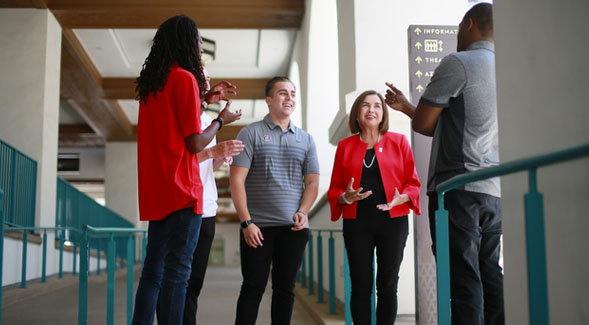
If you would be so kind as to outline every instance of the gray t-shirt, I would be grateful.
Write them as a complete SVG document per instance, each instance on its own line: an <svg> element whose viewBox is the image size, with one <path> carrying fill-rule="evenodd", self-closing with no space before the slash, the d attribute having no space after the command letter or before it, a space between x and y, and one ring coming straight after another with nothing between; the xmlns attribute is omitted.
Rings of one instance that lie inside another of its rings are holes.
<svg viewBox="0 0 589 325"><path fill-rule="evenodd" d="M283 132L280 126L275 124L268 113L263 120L251 124L241 130L236 138L242 141L245 147L241 153L233 158L233 165L250 168L245 183L248 208L253 222L260 227L293 225L293 216L299 208L304 190L304 175L311 174L319 174L319 166L315 143L311 135L294 125L291 121L288 129Z"/></svg>
<svg viewBox="0 0 589 325"><path fill-rule="evenodd" d="M444 108L439 119L433 136L428 181L428 192L434 192L436 186L446 180L460 174L499 165L495 65L494 44L486 40L472 43L467 50L446 56L437 68L420 101L425 104ZM500 197L500 182L498 177L467 184L460 189Z"/></svg>

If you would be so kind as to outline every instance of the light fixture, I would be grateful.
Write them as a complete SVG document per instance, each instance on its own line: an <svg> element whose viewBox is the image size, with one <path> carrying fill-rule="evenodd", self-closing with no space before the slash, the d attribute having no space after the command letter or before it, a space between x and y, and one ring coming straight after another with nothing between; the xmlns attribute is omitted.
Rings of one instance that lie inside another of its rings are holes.
<svg viewBox="0 0 589 325"><path fill-rule="evenodd" d="M204 37L202 37L202 45L203 53L201 59L203 63L205 65L215 60L216 43L215 41Z"/></svg>

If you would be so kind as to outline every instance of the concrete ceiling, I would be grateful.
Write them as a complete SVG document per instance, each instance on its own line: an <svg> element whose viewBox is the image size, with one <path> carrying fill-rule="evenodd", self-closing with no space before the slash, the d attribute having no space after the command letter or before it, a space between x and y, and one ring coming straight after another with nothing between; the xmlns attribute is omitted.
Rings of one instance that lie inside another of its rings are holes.
<svg viewBox="0 0 589 325"><path fill-rule="evenodd" d="M235 83L238 87L239 94L234 97L232 108L240 108L245 112L241 124L246 124L265 115L267 109L263 100L263 86L266 80L276 75L286 75L297 31L300 27L304 12L304 0L60 0L0 0L0 8L43 8L51 11L63 28L60 118L60 146L101 146L107 141L133 141L136 137L138 105L134 98L134 82L151 47L151 41L159 24L173 15L184 14L195 19L203 36L216 42L215 60L207 65L213 84L223 79ZM222 129L229 134L219 134L220 139L233 136L239 127Z"/></svg>

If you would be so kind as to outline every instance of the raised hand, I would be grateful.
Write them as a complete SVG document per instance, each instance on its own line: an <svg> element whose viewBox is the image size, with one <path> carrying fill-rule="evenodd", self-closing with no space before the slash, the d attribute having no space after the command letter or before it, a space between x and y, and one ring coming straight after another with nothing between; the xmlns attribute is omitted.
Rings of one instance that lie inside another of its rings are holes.
<svg viewBox="0 0 589 325"><path fill-rule="evenodd" d="M410 103L402 92L391 83L386 82L388 83L384 83L390 88L386 90L385 101L386 104L393 109L398 111L405 112L406 105Z"/></svg>
<svg viewBox="0 0 589 325"><path fill-rule="evenodd" d="M229 101L230 100L226 95L233 95L237 94L236 86L227 81L223 81L218 84L212 87L212 88L205 96L204 100L209 104L217 103L221 100Z"/></svg>
<svg viewBox="0 0 589 325"><path fill-rule="evenodd" d="M360 186L357 190L353 189L353 185L354 179L352 177L347 187L345 192L341 195L344 202L347 201L346 203L349 202L353 202L358 200L362 200L371 195L372 195L372 191L367 191L363 193L360 192L364 189Z"/></svg>
<svg viewBox="0 0 589 325"><path fill-rule="evenodd" d="M219 143L209 149L210 151L211 158L215 159L219 159L238 155L244 148L242 141L238 140L228 140Z"/></svg>
<svg viewBox="0 0 589 325"><path fill-rule="evenodd" d="M231 123L241 118L242 113L241 109L236 110L233 114L229 109L231 105L231 101L229 100L222 111L219 113L219 117L223 119L223 123L226 125Z"/></svg>
<svg viewBox="0 0 589 325"><path fill-rule="evenodd" d="M397 188L395 188L394 196L392 200L388 203L386 204L380 204L376 206L379 210L386 211L390 210L391 209L396 206L400 205L408 201L409 199L408 195L406 194L400 194Z"/></svg>

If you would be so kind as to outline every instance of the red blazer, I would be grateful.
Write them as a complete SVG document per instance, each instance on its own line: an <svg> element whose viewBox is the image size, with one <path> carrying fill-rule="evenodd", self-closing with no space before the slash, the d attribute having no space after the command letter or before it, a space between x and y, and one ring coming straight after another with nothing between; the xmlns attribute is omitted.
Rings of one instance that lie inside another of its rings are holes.
<svg viewBox="0 0 589 325"><path fill-rule="evenodd" d="M392 132L386 132L378 143L374 146L376 158L379 166L387 201L382 204L389 202L393 199L395 187L402 194L407 194L410 200L404 204L394 207L389 211L391 218L407 215L411 209L419 216L420 212L419 194L421 185L416 170L410 144L404 135ZM330 186L328 192L328 200L330 204L332 221L337 221L343 213L343 219L356 219L357 201L349 205L337 203L339 196L345 192L351 178L354 178L353 188L359 188L360 184L364 159L368 144L361 141L359 135L354 135L340 141L337 148Z"/></svg>

